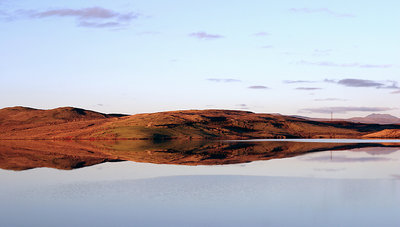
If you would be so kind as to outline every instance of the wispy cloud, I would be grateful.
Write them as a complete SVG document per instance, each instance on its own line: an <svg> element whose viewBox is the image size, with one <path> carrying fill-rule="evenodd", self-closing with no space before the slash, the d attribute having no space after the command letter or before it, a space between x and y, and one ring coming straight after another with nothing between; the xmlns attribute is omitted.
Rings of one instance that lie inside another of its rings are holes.
<svg viewBox="0 0 400 227"><path fill-rule="evenodd" d="M100 28L116 27L120 27L121 25L120 23L116 22L107 22L103 23L93 22L82 21L77 24L82 27Z"/></svg>
<svg viewBox="0 0 400 227"><path fill-rule="evenodd" d="M314 99L314 101L348 101L346 99L334 98L326 98L322 99Z"/></svg>
<svg viewBox="0 0 400 227"><path fill-rule="evenodd" d="M326 56L330 55L330 54L332 51L332 49L314 49L313 52L313 56Z"/></svg>
<svg viewBox="0 0 400 227"><path fill-rule="evenodd" d="M271 34L267 32L258 32L253 34L255 36L268 36Z"/></svg>
<svg viewBox="0 0 400 227"><path fill-rule="evenodd" d="M212 82L216 82L221 83L219 82L226 83L238 82L242 82L241 80L229 78L207 78L209 79L205 79Z"/></svg>
<svg viewBox="0 0 400 227"><path fill-rule="evenodd" d="M294 89L299 90L304 90L308 91L315 90L320 90L323 88L313 87L298 87Z"/></svg>
<svg viewBox="0 0 400 227"><path fill-rule="evenodd" d="M337 80L325 79L324 81L328 83L336 83L336 84L348 87L364 88L368 88L387 89L400 89L397 82L395 81L376 81L372 80L358 79L349 78L347 79Z"/></svg>
<svg viewBox="0 0 400 227"><path fill-rule="evenodd" d="M313 62L302 60L298 62L299 64L310 65L320 66L333 67L337 67L356 68L390 68L394 66L391 64L365 64L354 62L356 63L338 63L322 61L320 62Z"/></svg>
<svg viewBox="0 0 400 227"><path fill-rule="evenodd" d="M255 86L250 86L247 88L252 89L270 89L268 87L260 85L253 85Z"/></svg>
<svg viewBox="0 0 400 227"><path fill-rule="evenodd" d="M19 10L15 12L18 17L27 17L35 19L39 19L53 17L76 18L78 27L79 26L97 28L116 27L120 27L128 25L132 20L137 19L141 16L139 13L132 12L128 12L124 13L100 7L91 7L87 8L75 9L68 8L64 8L45 10L41 11L33 10Z"/></svg>
<svg viewBox="0 0 400 227"><path fill-rule="evenodd" d="M204 32L197 32L193 33L190 33L189 36L192 37L197 38L203 40L210 40L223 38L224 36L216 34L212 34Z"/></svg>
<svg viewBox="0 0 400 227"><path fill-rule="evenodd" d="M241 109L245 110L249 109L249 106L246 104L236 104L238 105L234 105L238 108L236 109Z"/></svg>
<svg viewBox="0 0 400 227"><path fill-rule="evenodd" d="M290 11L294 13L314 14L324 14L336 17L340 17L351 18L356 16L354 14L346 13L342 13L336 12L330 9L326 8L291 8Z"/></svg>
<svg viewBox="0 0 400 227"><path fill-rule="evenodd" d="M380 87L385 86L383 85L385 84L370 80L356 79L342 79L344 80L340 80L337 82L338 84L350 87Z"/></svg>
<svg viewBox="0 0 400 227"><path fill-rule="evenodd" d="M243 107L247 107L247 105L245 104L238 104L235 106Z"/></svg>
<svg viewBox="0 0 400 227"><path fill-rule="evenodd" d="M116 19L122 21L128 21L134 19L136 19L139 15L136 13L131 12L127 13L121 13L107 9L99 7L90 7L92 8L74 9L59 9L43 11L39 12L35 12L31 14L31 17L37 17L41 18L46 17L75 17L82 20L87 19Z"/></svg>
<svg viewBox="0 0 400 227"><path fill-rule="evenodd" d="M299 112L304 113L323 113L321 114L336 113L345 114L349 112L381 112L386 111L393 110L393 108L381 107L322 107L320 108L307 108L299 110Z"/></svg>

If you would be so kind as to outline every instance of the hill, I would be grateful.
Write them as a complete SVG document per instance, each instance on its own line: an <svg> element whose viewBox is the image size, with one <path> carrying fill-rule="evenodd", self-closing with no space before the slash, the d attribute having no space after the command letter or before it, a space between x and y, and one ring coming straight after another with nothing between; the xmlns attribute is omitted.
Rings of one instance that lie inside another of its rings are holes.
<svg viewBox="0 0 400 227"><path fill-rule="evenodd" d="M371 114L365 117L356 117L345 119L339 119L335 118L334 121L343 121L356 123L371 124L400 124L400 118L394 116L389 114ZM330 122L331 120L332 119L324 118L312 118L304 116L293 116L300 118L308 120L326 122Z"/></svg>
<svg viewBox="0 0 400 227"><path fill-rule="evenodd" d="M360 117L352 118L348 119L349 121L358 123L379 124L400 124L400 118L393 116L389 114L372 114L365 117Z"/></svg>
<svg viewBox="0 0 400 227"><path fill-rule="evenodd" d="M0 109L0 139L14 138L21 139L41 138L46 139L50 135L56 135L60 133L82 129L93 123L99 123L107 121L108 119L120 117L126 115L114 114L105 114L93 111L70 107L64 107L48 110L44 110L17 106L19 107L12 107Z"/></svg>
<svg viewBox="0 0 400 227"><path fill-rule="evenodd" d="M150 139L154 140L177 139L239 139L262 138L357 138L384 130L400 129L400 125L388 125L364 124L338 121L332 122L321 122L308 120L300 118L273 114L258 114L246 111L222 110L193 110L164 112L126 116L109 115L92 111L69 107L47 110L43 110L21 107L0 109L0 139Z"/></svg>

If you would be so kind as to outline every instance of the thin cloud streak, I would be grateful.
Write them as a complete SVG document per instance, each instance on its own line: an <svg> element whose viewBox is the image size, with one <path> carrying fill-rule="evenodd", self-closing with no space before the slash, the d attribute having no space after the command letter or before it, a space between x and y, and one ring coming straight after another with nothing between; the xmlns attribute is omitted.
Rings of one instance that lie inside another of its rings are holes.
<svg viewBox="0 0 400 227"><path fill-rule="evenodd" d="M271 34L267 32L258 32L253 34L255 36L268 36Z"/></svg>
<svg viewBox="0 0 400 227"><path fill-rule="evenodd" d="M246 104L239 104L235 105L237 107L237 109L248 110L249 108L250 107Z"/></svg>
<svg viewBox="0 0 400 227"><path fill-rule="evenodd" d="M253 85L255 86L250 86L247 88L252 89L270 89L268 87L260 85Z"/></svg>
<svg viewBox="0 0 400 227"><path fill-rule="evenodd" d="M284 80L283 83L290 84L306 83L314 83L317 81L302 80Z"/></svg>
<svg viewBox="0 0 400 227"><path fill-rule="evenodd" d="M314 49L313 52L313 56L326 56L330 55L330 54L332 51L332 49Z"/></svg>
<svg viewBox="0 0 400 227"><path fill-rule="evenodd" d="M330 83L334 83L340 85L348 87L363 88L367 88L386 89L400 89L397 82L395 81L378 81L361 79L346 78L348 79L337 80L339 81L329 79L325 79L324 82Z"/></svg>
<svg viewBox="0 0 400 227"><path fill-rule="evenodd" d="M386 111L393 110L393 108L381 107L324 107L320 108L307 108L299 110L300 113L318 113L323 114L336 113L345 114L349 112L381 112Z"/></svg>
<svg viewBox="0 0 400 227"><path fill-rule="evenodd" d="M356 79L342 79L344 80L339 80L337 83L340 85L342 85L350 87L380 87L384 86L384 84L374 81L370 80Z"/></svg>
<svg viewBox="0 0 400 227"><path fill-rule="evenodd" d="M26 17L35 19L39 19L51 17L65 17L76 18L78 26L87 27L97 28L120 27L128 25L132 20L137 19L141 16L139 13L132 12L122 13L108 9L100 7L88 7L90 8L74 9L66 8L46 10L42 11L30 10L16 10L16 17Z"/></svg>
<svg viewBox="0 0 400 227"><path fill-rule="evenodd" d="M302 60L298 62L299 64L308 65L320 66L331 67L335 67L354 68L390 68L394 66L391 64L363 64L355 62L356 63L343 63L325 62L313 62Z"/></svg>
<svg viewBox="0 0 400 227"><path fill-rule="evenodd" d="M226 83L238 82L242 82L241 80L229 78L207 78L209 79L205 79L212 82L216 82L221 83L219 82Z"/></svg>
<svg viewBox="0 0 400 227"><path fill-rule="evenodd" d="M296 90L304 90L308 91L313 90L320 90L323 88L313 87L297 87Z"/></svg>
<svg viewBox="0 0 400 227"><path fill-rule="evenodd" d="M322 99L314 99L314 101L348 101L346 99L334 98L326 98Z"/></svg>
<svg viewBox="0 0 400 227"><path fill-rule="evenodd" d="M82 27L100 28L104 28L119 27L121 26L121 24L117 22L110 22L102 23L90 22L82 21L81 23L80 21L78 25Z"/></svg>
<svg viewBox="0 0 400 227"><path fill-rule="evenodd" d="M336 17L339 17L352 18L356 16L354 14L344 13L339 13L334 11L327 8L291 8L290 11L294 13L299 13L310 14L321 13L329 15Z"/></svg>
<svg viewBox="0 0 400 227"><path fill-rule="evenodd" d="M193 33L190 33L189 36L192 37L197 38L203 40L211 40L223 38L224 36L216 34L212 34L204 32L197 32Z"/></svg>

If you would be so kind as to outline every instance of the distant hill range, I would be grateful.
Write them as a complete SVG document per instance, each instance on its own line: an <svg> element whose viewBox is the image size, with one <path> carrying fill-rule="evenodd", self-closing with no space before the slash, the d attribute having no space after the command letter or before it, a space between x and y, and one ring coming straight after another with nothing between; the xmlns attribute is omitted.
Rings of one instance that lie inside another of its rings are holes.
<svg viewBox="0 0 400 227"><path fill-rule="evenodd" d="M365 117L357 117L348 119L349 121L356 122L372 124L400 124L400 118L387 114L372 114Z"/></svg>
<svg viewBox="0 0 400 227"><path fill-rule="evenodd" d="M355 117L347 119L337 119L335 118L332 120L337 121L344 121L357 123L374 124L400 124L400 118L393 116L389 114L371 114L365 117ZM331 119L325 118L313 118L302 116L297 116L297 117L309 120L320 121L327 122L331 121Z"/></svg>
<svg viewBox="0 0 400 227"><path fill-rule="evenodd" d="M332 122L324 119L309 119L302 117L287 116L276 114L258 114L246 111L226 110L196 110L174 111L144 114L138 114L129 116L120 114L105 114L73 107L65 107L48 110L43 110L23 107L0 108L0 139L7 139L82 140L117 140L121 139L146 140L193 139L243 139L266 138L394 138L400 138L400 125L388 124L390 118L373 115L366 118L371 119L368 123L358 123L360 120L336 120ZM380 118L386 124L376 124Z"/></svg>

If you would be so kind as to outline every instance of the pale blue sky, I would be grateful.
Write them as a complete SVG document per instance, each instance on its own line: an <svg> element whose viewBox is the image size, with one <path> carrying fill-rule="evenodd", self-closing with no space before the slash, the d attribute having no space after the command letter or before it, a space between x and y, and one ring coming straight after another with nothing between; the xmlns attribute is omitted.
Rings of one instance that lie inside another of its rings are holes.
<svg viewBox="0 0 400 227"><path fill-rule="evenodd" d="M40 108L53 108L61 106L74 106L104 112L138 113L182 109L206 109L210 108L243 109L259 112L293 114L326 117L332 109L337 117L363 116L373 112L389 113L400 117L400 109L397 101L400 96L400 68L400 18L398 1L299 1L162 1L158 0L134 1L68 1L0 0L0 85L0 108L19 105Z"/></svg>

